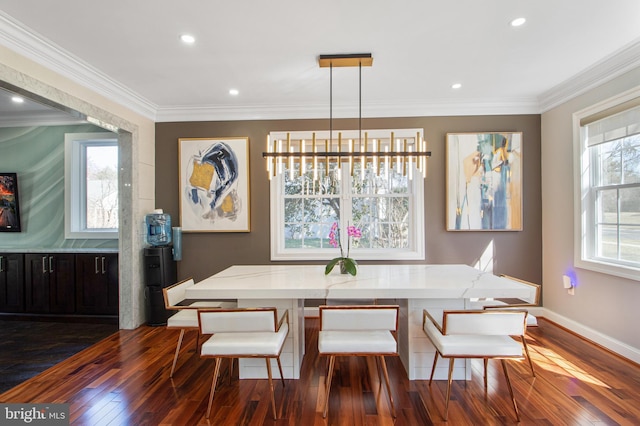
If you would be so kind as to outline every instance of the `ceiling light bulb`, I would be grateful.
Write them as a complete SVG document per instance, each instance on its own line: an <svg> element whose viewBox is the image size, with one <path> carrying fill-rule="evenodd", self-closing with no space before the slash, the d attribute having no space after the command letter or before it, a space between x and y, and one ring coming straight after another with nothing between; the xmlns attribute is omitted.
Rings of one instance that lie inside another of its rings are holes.
<svg viewBox="0 0 640 426"><path fill-rule="evenodd" d="M13 102L18 103L23 103L24 101L25 100L21 97L17 96L14 96L11 98Z"/></svg>
<svg viewBox="0 0 640 426"><path fill-rule="evenodd" d="M195 41L195 37L191 35L187 34L184 34L180 36L181 41L187 44L193 44Z"/></svg>
<svg viewBox="0 0 640 426"><path fill-rule="evenodd" d="M526 21L526 19L524 18L517 18L513 20L510 22L511 26L516 27L522 26Z"/></svg>
<svg viewBox="0 0 640 426"><path fill-rule="evenodd" d="M459 89L463 86L462 85L461 83L456 83L452 84L451 88L454 89Z"/></svg>
<svg viewBox="0 0 640 426"><path fill-rule="evenodd" d="M237 96L239 93L240 92L236 89L230 89L229 92L229 94L233 96Z"/></svg>

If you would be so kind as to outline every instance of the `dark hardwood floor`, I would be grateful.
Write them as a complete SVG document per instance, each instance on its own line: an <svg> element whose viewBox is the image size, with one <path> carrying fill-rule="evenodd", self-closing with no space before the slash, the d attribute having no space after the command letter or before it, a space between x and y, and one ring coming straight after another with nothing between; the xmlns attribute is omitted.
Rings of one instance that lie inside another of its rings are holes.
<svg viewBox="0 0 640 426"><path fill-rule="evenodd" d="M119 330L117 324L67 322L45 321L31 321L0 319L0 378L0 393L4 392L31 378Z"/></svg>
<svg viewBox="0 0 640 426"><path fill-rule="evenodd" d="M211 419L204 419L214 360L202 360L195 352L195 332L187 333L174 379L168 377L178 332L159 327L144 326L134 330L122 330L20 385L0 395L0 402L31 402L70 403L71 425L324 425L496 425L516 423L499 362L490 362L487 394L483 386L481 361L473 361L472 381L454 381L448 424L442 421L446 381L437 381L429 388L427 381L409 381L398 358L387 358L393 394L398 412L396 421L391 417L387 396L378 394L378 379L374 368L367 370L367 361L362 358L344 358L337 361L327 420L321 416L326 362L317 355L318 319L306 319L307 349L300 380L287 380L283 389L276 380L277 421L272 420L266 380L229 380L223 376L216 393ZM533 379L526 362L508 362L523 425L640 425L640 366L620 358L540 318L540 327L530 328L528 338L538 377Z"/></svg>

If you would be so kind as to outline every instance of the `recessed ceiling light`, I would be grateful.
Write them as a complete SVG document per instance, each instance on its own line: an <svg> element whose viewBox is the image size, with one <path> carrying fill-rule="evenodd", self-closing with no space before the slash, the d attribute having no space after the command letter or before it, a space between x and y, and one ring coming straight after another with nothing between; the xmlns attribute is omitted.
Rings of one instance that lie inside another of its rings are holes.
<svg viewBox="0 0 640 426"><path fill-rule="evenodd" d="M510 24L511 26L516 27L522 26L526 21L526 19L521 17L522 18L517 18L511 21Z"/></svg>
<svg viewBox="0 0 640 426"><path fill-rule="evenodd" d="M239 93L240 92L236 89L230 89L229 92L229 94L233 96L237 96Z"/></svg>
<svg viewBox="0 0 640 426"><path fill-rule="evenodd" d="M187 34L184 34L180 36L181 41L187 44L193 44L195 41L195 37L191 35Z"/></svg>
<svg viewBox="0 0 640 426"><path fill-rule="evenodd" d="M14 96L11 98L13 102L18 103L23 103L24 101L25 100L21 97L17 96Z"/></svg>
<svg viewBox="0 0 640 426"><path fill-rule="evenodd" d="M461 83L456 83L452 84L451 88L454 89L459 89L463 86L462 85Z"/></svg>

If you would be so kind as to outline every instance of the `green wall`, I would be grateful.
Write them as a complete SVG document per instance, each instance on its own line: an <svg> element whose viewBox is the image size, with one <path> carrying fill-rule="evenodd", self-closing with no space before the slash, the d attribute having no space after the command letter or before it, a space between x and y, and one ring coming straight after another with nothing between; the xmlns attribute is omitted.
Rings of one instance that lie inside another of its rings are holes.
<svg viewBox="0 0 640 426"><path fill-rule="evenodd" d="M104 132L104 129L88 124L78 125L0 128L0 172L15 172L18 176L18 184L21 226L22 232L0 232L0 249L51 249L118 248L118 240L88 240L82 239L64 240L64 193L65 189L64 174L64 133L79 133Z"/></svg>

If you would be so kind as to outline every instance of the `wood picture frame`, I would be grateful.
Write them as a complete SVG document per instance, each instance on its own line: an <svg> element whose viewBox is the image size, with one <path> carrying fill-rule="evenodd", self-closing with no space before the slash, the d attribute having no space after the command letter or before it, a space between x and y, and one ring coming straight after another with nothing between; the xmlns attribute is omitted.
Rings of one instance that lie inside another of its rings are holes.
<svg viewBox="0 0 640 426"><path fill-rule="evenodd" d="M523 222L522 142L522 132L479 132L477 133L447 133L446 138L446 169L447 198L446 227L447 231L521 231Z"/></svg>
<svg viewBox="0 0 640 426"><path fill-rule="evenodd" d="M180 224L183 232L250 232L250 196L249 141L248 137L229 137L225 138L179 138L179 176Z"/></svg>

